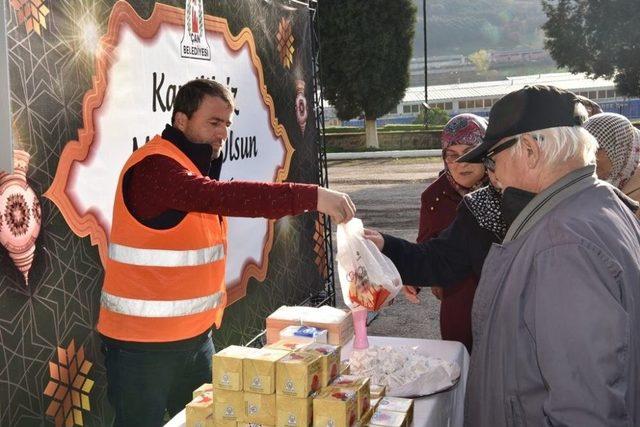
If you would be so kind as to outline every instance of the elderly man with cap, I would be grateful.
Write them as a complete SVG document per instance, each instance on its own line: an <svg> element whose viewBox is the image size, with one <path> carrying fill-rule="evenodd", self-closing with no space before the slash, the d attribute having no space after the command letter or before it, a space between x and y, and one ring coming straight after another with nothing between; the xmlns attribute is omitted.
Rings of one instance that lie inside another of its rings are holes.
<svg viewBox="0 0 640 427"><path fill-rule="evenodd" d="M610 186L595 177L596 140L581 126L588 114L574 94L553 87L528 86L503 97L492 107L484 143L459 159L460 162L483 162L489 170L493 170L503 189L503 212L509 228L502 245L494 244L485 262L475 297L472 317L474 346L468 383L465 420L468 426L640 426L640 227L626 200Z"/></svg>

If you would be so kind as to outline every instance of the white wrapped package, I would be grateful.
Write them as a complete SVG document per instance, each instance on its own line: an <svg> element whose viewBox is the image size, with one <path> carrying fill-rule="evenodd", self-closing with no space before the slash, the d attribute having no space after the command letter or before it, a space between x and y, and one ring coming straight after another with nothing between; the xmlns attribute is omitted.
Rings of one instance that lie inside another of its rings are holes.
<svg viewBox="0 0 640 427"><path fill-rule="evenodd" d="M370 377L372 383L387 386L387 396L408 397L429 395L453 386L457 381L460 375L460 367L455 363L418 353L417 347L400 347L396 348L388 346L374 347L364 350L354 351L350 357L351 375Z"/></svg>
<svg viewBox="0 0 640 427"><path fill-rule="evenodd" d="M269 316L273 318L282 320L295 321L301 324L305 322L339 323L343 321L348 314L343 310L328 306L322 306L318 308L305 306L282 306Z"/></svg>

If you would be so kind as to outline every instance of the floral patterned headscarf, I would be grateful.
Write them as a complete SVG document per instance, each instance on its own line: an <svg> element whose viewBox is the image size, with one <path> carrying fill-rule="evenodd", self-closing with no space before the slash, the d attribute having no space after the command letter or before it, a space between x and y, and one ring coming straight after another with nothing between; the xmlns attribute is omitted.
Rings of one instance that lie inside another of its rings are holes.
<svg viewBox="0 0 640 427"><path fill-rule="evenodd" d="M613 113L601 113L591 117L585 122L584 127L588 131L596 138L600 149L603 149L611 161L612 167L609 176L606 180L612 185L621 189L634 174L640 163L640 130L636 129L630 121L625 117L621 115Z"/></svg>
<svg viewBox="0 0 640 427"><path fill-rule="evenodd" d="M487 128L487 121L482 117L472 114L460 114L449 120L443 129L441 138L442 148L442 155L444 160L447 148L454 145L467 145L475 147L481 144ZM482 180L472 188L467 188L462 186L456 182L450 172L448 164L444 161L445 173L452 186L463 196L471 191L486 185L486 179Z"/></svg>

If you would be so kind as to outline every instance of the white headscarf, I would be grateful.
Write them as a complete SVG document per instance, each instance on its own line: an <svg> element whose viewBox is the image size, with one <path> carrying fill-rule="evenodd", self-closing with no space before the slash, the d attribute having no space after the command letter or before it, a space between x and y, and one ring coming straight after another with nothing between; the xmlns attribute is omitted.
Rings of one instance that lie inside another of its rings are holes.
<svg viewBox="0 0 640 427"><path fill-rule="evenodd" d="M625 117L621 115L613 113L600 113L591 117L585 122L584 127L596 138L600 149L603 149L611 161L612 167L610 174L606 181L618 188L622 188L634 174L640 162L640 130L636 129L630 121Z"/></svg>

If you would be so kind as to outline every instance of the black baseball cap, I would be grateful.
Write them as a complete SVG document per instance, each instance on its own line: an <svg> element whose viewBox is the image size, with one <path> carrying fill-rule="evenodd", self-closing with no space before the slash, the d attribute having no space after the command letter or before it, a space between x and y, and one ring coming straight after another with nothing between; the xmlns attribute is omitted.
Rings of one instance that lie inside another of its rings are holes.
<svg viewBox="0 0 640 427"><path fill-rule="evenodd" d="M580 126L587 120L586 109L576 109L576 105L581 102L574 93L553 86L537 85L528 85L521 89L510 93L504 96L494 104L490 112L488 127L483 139L483 143L459 158L457 162L480 163L486 154L502 139L528 132L549 128L569 126Z"/></svg>

